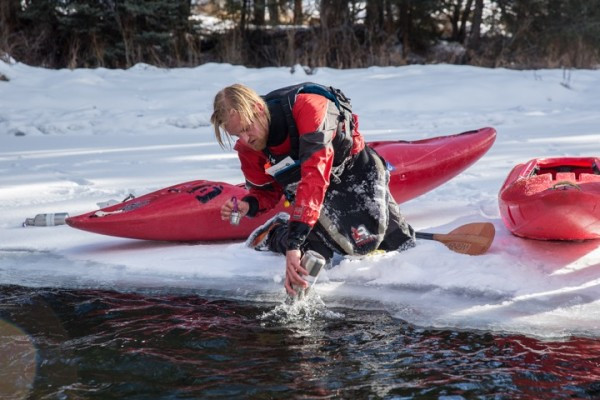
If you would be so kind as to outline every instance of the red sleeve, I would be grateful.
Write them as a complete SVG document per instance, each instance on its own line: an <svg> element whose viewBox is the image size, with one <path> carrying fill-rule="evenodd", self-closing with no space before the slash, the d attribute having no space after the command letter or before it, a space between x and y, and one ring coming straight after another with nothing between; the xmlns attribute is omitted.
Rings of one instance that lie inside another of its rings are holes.
<svg viewBox="0 0 600 400"><path fill-rule="evenodd" d="M315 224L319 217L321 208L330 180L330 175L334 156L334 152L331 141L336 127L336 115L327 111L331 109L329 100L322 96L314 94L299 94L297 98L292 111L298 129L300 146L299 155L302 161L301 168L301 179L296 192L294 207L291 214L291 221L301 222L311 227Z"/></svg>
<svg viewBox="0 0 600 400"><path fill-rule="evenodd" d="M264 167L268 160L265 155L261 152L256 151L244 145L238 141L234 147L238 154L241 164L241 168L246 180L246 185L249 191L250 196L256 198L258 206L257 212L253 215L259 215L264 212L273 208L279 201L283 193L283 189L278 183L274 181L273 177L267 174Z"/></svg>

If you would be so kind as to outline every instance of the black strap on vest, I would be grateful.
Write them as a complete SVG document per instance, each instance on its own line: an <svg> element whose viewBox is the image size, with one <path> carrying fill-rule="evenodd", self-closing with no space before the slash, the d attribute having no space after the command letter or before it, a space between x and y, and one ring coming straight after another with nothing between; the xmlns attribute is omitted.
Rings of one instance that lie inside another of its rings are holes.
<svg viewBox="0 0 600 400"><path fill-rule="evenodd" d="M341 147L343 156L341 160L335 160L334 164L339 164L349 154L350 148L346 149L348 142L352 146L351 136L354 128L353 124L352 111L350 100L338 89L310 82L306 82L278 89L267 94L263 98L269 107L270 113L281 112L283 115L287 125L286 132L290 139L291 149L290 155L294 160L298 160L299 156L299 135L296 123L293 117L292 110L298 94L303 93L317 94L325 97L334 102L340 113L339 121L342 126L338 127L336 139L340 141L340 146L333 147ZM266 155L271 159L273 158L266 148L265 151ZM342 129L346 138L341 137ZM277 118L272 117L272 120Z"/></svg>

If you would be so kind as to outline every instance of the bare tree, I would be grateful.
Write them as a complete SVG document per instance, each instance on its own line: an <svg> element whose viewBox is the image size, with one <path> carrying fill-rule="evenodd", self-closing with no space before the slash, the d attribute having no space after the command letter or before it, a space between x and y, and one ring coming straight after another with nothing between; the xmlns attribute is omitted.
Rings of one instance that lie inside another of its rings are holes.
<svg viewBox="0 0 600 400"><path fill-rule="evenodd" d="M253 21L256 26L263 26L265 23L265 17L266 5L265 0L254 0L254 16Z"/></svg>
<svg viewBox="0 0 600 400"><path fill-rule="evenodd" d="M17 16L21 6L19 0L4 0L0 2L0 52L10 52L10 48L12 42L10 38L12 34L17 28L19 22Z"/></svg>
<svg viewBox="0 0 600 400"><path fill-rule="evenodd" d="M383 29L384 13L384 1L380 0L367 0L366 5L366 11L365 24L369 32L373 33L377 30Z"/></svg>
<svg viewBox="0 0 600 400"><path fill-rule="evenodd" d="M325 26L334 28L348 24L350 15L349 4L349 0L321 0L320 7L320 12L321 26Z"/></svg>
<svg viewBox="0 0 600 400"><path fill-rule="evenodd" d="M278 0L267 0L268 7L269 13L269 20L271 25L279 25L280 21L280 5Z"/></svg>
<svg viewBox="0 0 600 400"><path fill-rule="evenodd" d="M402 58L406 60L411 49L410 43L411 39L411 14L410 3L407 1L401 1L400 4L399 16L400 32L402 40Z"/></svg>
<svg viewBox="0 0 600 400"><path fill-rule="evenodd" d="M294 0L294 7L293 11L294 15L294 19L293 21L295 25L302 25L303 21L303 4L302 0Z"/></svg>
<svg viewBox="0 0 600 400"><path fill-rule="evenodd" d="M484 5L482 0L475 0L475 6L473 14L472 25L471 31L467 41L467 46L471 49L477 49L479 45L481 34L481 29L483 10Z"/></svg>
<svg viewBox="0 0 600 400"><path fill-rule="evenodd" d="M457 38L460 43L464 43L466 36L466 28L467 22L469 19L472 6L473 0L467 0L463 11L462 12L461 20L460 21L460 25Z"/></svg>

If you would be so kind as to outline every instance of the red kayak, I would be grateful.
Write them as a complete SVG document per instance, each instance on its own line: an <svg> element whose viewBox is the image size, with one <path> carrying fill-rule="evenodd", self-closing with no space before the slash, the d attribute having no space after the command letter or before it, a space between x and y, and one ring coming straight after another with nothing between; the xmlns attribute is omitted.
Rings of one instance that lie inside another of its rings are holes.
<svg viewBox="0 0 600 400"><path fill-rule="evenodd" d="M66 219L67 224L75 228L106 235L138 239L172 241L210 241L244 239L254 230L277 212L285 210L283 199L275 209L257 218L243 218L238 226L233 226L220 218L220 208L225 201L233 197L240 199L248 193L244 186L198 179L166 188L102 209ZM389 162L391 192L398 203L410 200L446 182L461 172L485 154L495 140L496 132L492 127L458 134L415 141L381 141L368 144Z"/></svg>
<svg viewBox="0 0 600 400"><path fill-rule="evenodd" d="M564 157L554 158L533 159L526 163L517 165L511 172L499 192L499 203L502 219L509 230L515 235L534 239L551 240L579 240L600 238L600 159L592 157Z"/></svg>

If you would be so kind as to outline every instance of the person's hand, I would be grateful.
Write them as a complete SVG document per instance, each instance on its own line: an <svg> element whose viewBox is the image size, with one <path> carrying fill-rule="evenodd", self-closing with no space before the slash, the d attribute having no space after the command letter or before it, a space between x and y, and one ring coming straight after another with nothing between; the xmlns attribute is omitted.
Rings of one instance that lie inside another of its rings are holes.
<svg viewBox="0 0 600 400"><path fill-rule="evenodd" d="M231 199L225 202L221 208L221 220L229 220L232 212L234 208L234 203ZM241 200L237 200L238 213L239 211L240 217L244 217L248 212L250 207L248 202Z"/></svg>
<svg viewBox="0 0 600 400"><path fill-rule="evenodd" d="M294 291L294 286L300 287L304 289L308 287L308 283L302 278L302 275L308 275L307 270L303 268L300 264L302 254L300 250L288 250L286 253L286 276L284 285L287 292L290 296L296 296L297 294L295 290Z"/></svg>

